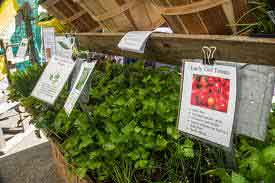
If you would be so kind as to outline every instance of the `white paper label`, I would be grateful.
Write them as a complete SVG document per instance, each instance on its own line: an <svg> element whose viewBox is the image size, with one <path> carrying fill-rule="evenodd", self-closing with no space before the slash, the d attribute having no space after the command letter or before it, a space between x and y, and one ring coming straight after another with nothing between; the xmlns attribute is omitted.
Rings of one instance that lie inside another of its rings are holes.
<svg viewBox="0 0 275 183"><path fill-rule="evenodd" d="M12 47L8 46L10 47L7 47L6 52L6 56L8 61L12 61L14 58L13 52L12 51Z"/></svg>
<svg viewBox="0 0 275 183"><path fill-rule="evenodd" d="M56 54L56 47L55 43L56 45L55 38L55 29L51 27L49 28L43 28L43 38L44 48L46 60L47 62L50 61L51 57Z"/></svg>
<svg viewBox="0 0 275 183"><path fill-rule="evenodd" d="M54 56L50 62L48 64L39 80L31 94L32 96L50 104L54 104L55 101L59 95L63 88L71 73L73 69L75 64L72 60L68 60L68 58L66 58Z"/></svg>
<svg viewBox="0 0 275 183"><path fill-rule="evenodd" d="M118 47L123 50L128 51L139 53L144 53L147 39L148 39L152 32L153 31L132 31L134 32L129 32L124 36L120 42L119 41Z"/></svg>
<svg viewBox="0 0 275 183"><path fill-rule="evenodd" d="M0 83L0 90L3 90L1 91L6 90L7 90L8 86L9 88L9 83L7 77L8 76L4 77L5 78L1 80Z"/></svg>
<svg viewBox="0 0 275 183"><path fill-rule="evenodd" d="M80 71L77 77L77 79L65 103L64 107L65 111L67 114L69 116L73 109L83 90L96 64L96 62L88 63L86 62L82 64L81 67Z"/></svg>
<svg viewBox="0 0 275 183"><path fill-rule="evenodd" d="M235 112L237 80L236 79L236 68L234 67L217 65L212 66L199 63L186 62L185 67L183 89L181 104L179 124L179 130L192 135L219 145L221 145L230 148L231 137Z"/></svg>
<svg viewBox="0 0 275 183"><path fill-rule="evenodd" d="M275 25L275 11L269 11L267 12L270 18Z"/></svg>
<svg viewBox="0 0 275 183"><path fill-rule="evenodd" d="M24 59L25 58L28 46L28 41L30 41L26 38L23 38L18 49L18 51L16 57L22 59Z"/></svg>
<svg viewBox="0 0 275 183"><path fill-rule="evenodd" d="M71 59L72 57L72 48L74 43L73 40L75 38L62 36L57 36L56 39L56 55L60 57Z"/></svg>
<svg viewBox="0 0 275 183"><path fill-rule="evenodd" d="M119 48L126 51L129 51L137 53L144 53L147 41L152 33L156 32L169 33L173 33L171 29L167 27L161 27L159 28L158 28L153 31L136 31L128 32L121 40L118 45Z"/></svg>

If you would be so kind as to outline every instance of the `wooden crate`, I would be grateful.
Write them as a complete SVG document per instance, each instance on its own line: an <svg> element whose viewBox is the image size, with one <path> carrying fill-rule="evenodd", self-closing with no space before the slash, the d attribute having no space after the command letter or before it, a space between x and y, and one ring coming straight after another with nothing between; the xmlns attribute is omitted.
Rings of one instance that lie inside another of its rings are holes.
<svg viewBox="0 0 275 183"><path fill-rule="evenodd" d="M54 160L57 167L57 172L66 182L67 183L93 183L93 181L88 178L88 177L84 179L80 179L78 176L74 175L67 170L71 167L73 166L71 165L66 162L62 153L59 149L57 145L50 139L49 140L51 147L52 156Z"/></svg>
<svg viewBox="0 0 275 183"><path fill-rule="evenodd" d="M166 21L175 33L200 34L231 34L236 32L236 27L232 25L245 13L247 6L247 0L151 0L153 4L158 7L162 15Z"/></svg>
<svg viewBox="0 0 275 183"><path fill-rule="evenodd" d="M158 9L154 6L152 4L149 0L74 0L84 9L103 27L105 32L124 32L138 30L142 31L143 30L151 30L160 26L165 22L161 16Z"/></svg>
<svg viewBox="0 0 275 183"><path fill-rule="evenodd" d="M57 18L64 24L69 25L72 29L73 32L94 32L99 30L100 28L99 24L82 8L76 3L72 0L46 0L41 4L44 8L48 10L49 13Z"/></svg>

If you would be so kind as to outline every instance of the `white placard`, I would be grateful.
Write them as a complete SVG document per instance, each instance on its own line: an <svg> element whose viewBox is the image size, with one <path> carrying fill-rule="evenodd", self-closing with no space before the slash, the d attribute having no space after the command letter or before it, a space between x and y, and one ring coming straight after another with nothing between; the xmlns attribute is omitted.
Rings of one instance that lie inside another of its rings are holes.
<svg viewBox="0 0 275 183"><path fill-rule="evenodd" d="M152 33L152 31L132 31L134 32L129 32L124 36L120 42L119 41L118 47L123 50L128 51L139 53L144 53L146 45L146 42L149 37Z"/></svg>
<svg viewBox="0 0 275 183"><path fill-rule="evenodd" d="M25 59L26 54L28 46L28 41L30 41L26 38L23 38L19 46L18 51L16 57L21 59Z"/></svg>
<svg viewBox="0 0 275 183"><path fill-rule="evenodd" d="M8 89L9 85L9 82L7 76L5 76L4 79L3 78L0 82L0 91L4 91Z"/></svg>
<svg viewBox="0 0 275 183"><path fill-rule="evenodd" d="M74 38L70 37L62 36L58 36L54 39L56 39L56 55L60 57L71 59L72 57L72 51L73 53L72 49L74 44Z"/></svg>
<svg viewBox="0 0 275 183"><path fill-rule="evenodd" d="M96 62L88 63L86 62L81 65L81 68L76 81L65 103L64 107L65 111L67 114L69 116L73 109L83 90L96 64Z"/></svg>
<svg viewBox="0 0 275 183"><path fill-rule="evenodd" d="M128 32L121 40L118 45L119 48L123 50L138 53L144 53L147 41L152 33L156 32L167 33L173 33L173 31L168 27L162 27L158 28L153 31L136 31Z"/></svg>
<svg viewBox="0 0 275 183"><path fill-rule="evenodd" d="M68 58L58 57L59 56L54 56L50 62L48 64L43 73L32 92L32 96L50 104L54 104L55 101L59 95L62 90L72 71L74 67L75 63L73 60L68 60Z"/></svg>
<svg viewBox="0 0 275 183"><path fill-rule="evenodd" d="M11 61L15 58L13 53L12 48L10 45L8 48L7 46L6 52L6 56L8 61Z"/></svg>
<svg viewBox="0 0 275 183"><path fill-rule="evenodd" d="M43 29L43 38L44 48L46 60L47 62L50 61L51 57L56 54L56 47L55 43L56 45L55 36L55 29L51 27L47 28L43 28L42 31Z"/></svg>
<svg viewBox="0 0 275 183"><path fill-rule="evenodd" d="M9 46L6 51L6 55L8 62L9 60L12 64L16 64L24 62L27 60L29 60L29 56L21 57L14 57L13 53L12 48L13 47Z"/></svg>
<svg viewBox="0 0 275 183"><path fill-rule="evenodd" d="M185 65L183 89L182 93L180 115L178 127L180 131L187 133L213 143L230 148L231 142L233 124L235 111L237 82L236 73L236 68L234 67L217 65L210 66L199 63L186 62Z"/></svg>
<svg viewBox="0 0 275 183"><path fill-rule="evenodd" d="M274 24L275 24L275 11L273 9L272 11L268 11L267 13Z"/></svg>

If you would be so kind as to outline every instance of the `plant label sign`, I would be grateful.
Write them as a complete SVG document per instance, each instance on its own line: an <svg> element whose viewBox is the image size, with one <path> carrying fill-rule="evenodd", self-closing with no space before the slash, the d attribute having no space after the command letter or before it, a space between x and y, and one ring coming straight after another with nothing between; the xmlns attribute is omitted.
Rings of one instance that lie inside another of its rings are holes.
<svg viewBox="0 0 275 183"><path fill-rule="evenodd" d="M51 27L47 28L43 28L43 39L44 47L46 62L50 61L52 56L56 54L56 52L55 54L56 50L55 33L55 29Z"/></svg>
<svg viewBox="0 0 275 183"><path fill-rule="evenodd" d="M147 41L152 33L156 32L167 33L173 33L173 32L170 28L166 27L160 27L162 28L158 28L153 31L132 31L127 33L121 40L118 45L119 48L123 50L138 53L144 53Z"/></svg>
<svg viewBox="0 0 275 183"><path fill-rule="evenodd" d="M185 62L184 80L181 101L181 105L179 123L178 127L180 131L227 148L230 148L234 118L236 99L237 80L236 75L236 68L227 66L215 65L204 65L199 63Z"/></svg>
<svg viewBox="0 0 275 183"><path fill-rule="evenodd" d="M88 63L89 62L84 62L81 66L81 68L73 87L65 103L64 107L65 111L67 114L69 116L73 109L83 90L94 68L96 64L96 62Z"/></svg>
<svg viewBox="0 0 275 183"><path fill-rule="evenodd" d="M38 81L31 95L34 97L43 101L50 104L54 104L55 101L59 95L62 90L72 71L74 67L75 63L73 60L69 60L66 58L55 56L54 56L50 62L49 62L42 75Z"/></svg>
<svg viewBox="0 0 275 183"><path fill-rule="evenodd" d="M128 32L121 40L118 45L119 48L123 50L129 51L137 53L144 53L146 45L146 42L151 34L152 34L152 31L131 31L133 32Z"/></svg>
<svg viewBox="0 0 275 183"><path fill-rule="evenodd" d="M23 59L25 58L28 47L28 42L30 41L26 38L23 38L19 46L18 51L16 57L21 58L19 59Z"/></svg>
<svg viewBox="0 0 275 183"><path fill-rule="evenodd" d="M70 37L62 36L58 36L54 39L56 39L56 54L57 56L66 58L71 59L72 57L72 53L73 53L72 49L74 45L74 38Z"/></svg>

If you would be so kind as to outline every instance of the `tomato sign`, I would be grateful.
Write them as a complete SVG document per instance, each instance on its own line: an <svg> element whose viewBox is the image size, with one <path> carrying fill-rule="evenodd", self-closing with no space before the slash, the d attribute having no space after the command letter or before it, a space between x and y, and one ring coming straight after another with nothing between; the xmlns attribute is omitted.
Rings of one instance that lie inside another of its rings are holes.
<svg viewBox="0 0 275 183"><path fill-rule="evenodd" d="M184 78L179 123L178 127L180 131L206 141L229 148L231 144L231 137L234 118L235 111L236 95L237 84L236 73L236 68L232 67L217 65L211 66L198 63L188 63L185 64Z"/></svg>

